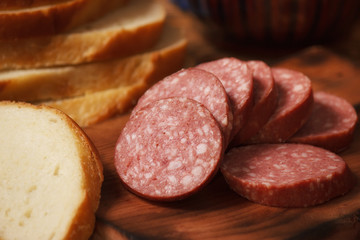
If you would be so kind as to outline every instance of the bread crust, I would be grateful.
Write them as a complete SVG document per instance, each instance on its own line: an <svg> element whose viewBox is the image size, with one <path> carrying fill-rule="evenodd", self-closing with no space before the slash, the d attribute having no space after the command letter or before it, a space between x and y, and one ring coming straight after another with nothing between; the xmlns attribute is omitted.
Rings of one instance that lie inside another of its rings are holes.
<svg viewBox="0 0 360 240"><path fill-rule="evenodd" d="M78 137L78 146L83 154L81 164L83 169L84 187L86 190L86 194L83 202L76 213L71 226L65 239L89 239L95 227L95 214L100 203L101 189L102 183L104 179L103 172L103 167L99 153L97 149L90 139L80 126L70 117L59 110L55 109L63 115L64 119L72 129L74 135Z"/></svg>
<svg viewBox="0 0 360 240"><path fill-rule="evenodd" d="M35 110L40 110L51 111L64 121L71 131L77 143L77 147L81 155L82 179L85 195L81 204L78 208L77 212L69 225L68 231L65 235L65 239L88 239L91 235L94 229L95 221L95 213L98 208L100 201L101 188L103 180L104 180L102 163L98 151L90 139L82 129L76 122L63 112L57 109L48 106L40 105L35 105L23 102L5 101L0 101L0 105L12 105L21 108L32 108Z"/></svg>
<svg viewBox="0 0 360 240"><path fill-rule="evenodd" d="M4 72L0 73L0 100L9 100L38 102L55 100L80 96L111 88L115 88L133 85L137 83L143 76L144 71L149 71L145 68L152 68L151 61L152 63L151 55L155 55L158 52L163 52L170 51L171 48L175 48L184 45L184 40L178 30L168 26L164 30L163 34L160 34L160 41L154 47L149 49L145 52L125 58L119 58L112 60L86 64L51 68L15 71L9 71L8 75ZM167 64L165 62L163 68L165 69ZM173 62L174 60L168 61Z"/></svg>
<svg viewBox="0 0 360 240"><path fill-rule="evenodd" d="M41 6L48 4L59 3L59 2L72 1L70 0L4 0L0 1L0 11L3 10L11 10L25 8Z"/></svg>
<svg viewBox="0 0 360 240"><path fill-rule="evenodd" d="M144 51L154 45L158 40L164 25L166 14L164 7L161 4L154 1L145 1L133 0L131 3L105 16L97 21L89 23L75 30L62 34L33 38L6 40L0 40L0 70L6 70L23 69L60 66L72 64L77 64L128 56L137 53ZM147 18L144 22L143 18Z"/></svg>
<svg viewBox="0 0 360 240"><path fill-rule="evenodd" d="M124 4L128 0L72 0L34 8L5 11L0 11L0 39L8 39L21 38L46 35L57 34L68 30L90 21L94 20L100 17L114 9Z"/></svg>
<svg viewBox="0 0 360 240"><path fill-rule="evenodd" d="M88 126L108 118L115 114L124 113L130 109L136 102L139 97L153 84L164 77L180 69L183 64L186 52L187 41L183 38L179 38L171 43L166 47L155 51L134 57L139 64L130 69L134 73L128 80L127 84L121 84L117 87L113 86L97 91L70 98L64 98L59 100L39 102L39 104L45 104L60 109L66 113L82 127ZM114 62L113 69L123 67L124 63L131 61L130 59L125 59L121 63ZM76 69L79 71L81 70L85 76L88 74L80 69ZM115 65L120 63L120 67Z"/></svg>

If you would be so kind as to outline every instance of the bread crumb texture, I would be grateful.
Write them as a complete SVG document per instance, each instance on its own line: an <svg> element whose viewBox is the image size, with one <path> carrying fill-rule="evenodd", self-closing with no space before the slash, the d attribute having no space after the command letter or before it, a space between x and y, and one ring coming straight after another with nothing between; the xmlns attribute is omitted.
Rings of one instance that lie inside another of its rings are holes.
<svg viewBox="0 0 360 240"><path fill-rule="evenodd" d="M91 143L86 143L86 137L67 116L56 110L45 107L36 107L32 105L6 102L0 102L0 196L0 239L73 239L72 236L81 237L76 239L88 238L93 230L94 220L94 213L98 205L100 194L101 183L103 179L101 166L97 154L92 151ZM89 191L89 183L93 189Z"/></svg>

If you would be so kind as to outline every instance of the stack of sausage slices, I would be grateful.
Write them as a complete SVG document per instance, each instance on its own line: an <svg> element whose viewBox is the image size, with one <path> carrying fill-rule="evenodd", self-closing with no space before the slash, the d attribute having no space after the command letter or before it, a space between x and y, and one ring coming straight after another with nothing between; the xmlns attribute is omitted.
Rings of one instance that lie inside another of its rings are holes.
<svg viewBox="0 0 360 240"><path fill-rule="evenodd" d="M125 186L131 191L140 196L151 200L168 201L182 199L195 193L204 187L220 169L230 187L240 195L254 202L270 206L285 207L304 207L316 205L347 193L354 186L354 179L346 163L337 153L345 149L351 143L357 119L357 115L352 105L342 98L323 92L313 92L310 79L302 73L282 68L272 68L262 61L244 61L234 58L224 58L204 63L192 68L183 69L168 76L148 89L138 102L133 111L116 144L115 157L115 165L118 173Z"/></svg>

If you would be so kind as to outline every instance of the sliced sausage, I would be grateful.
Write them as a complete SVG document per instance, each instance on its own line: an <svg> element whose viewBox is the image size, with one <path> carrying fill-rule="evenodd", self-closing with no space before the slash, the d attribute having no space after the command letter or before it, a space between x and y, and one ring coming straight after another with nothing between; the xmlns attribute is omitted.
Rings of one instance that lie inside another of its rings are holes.
<svg viewBox="0 0 360 240"><path fill-rule="evenodd" d="M304 143L322 147L335 152L339 152L347 148L353 139L353 135L357 120L357 115L353 106L344 99L328 93L322 92L314 92L314 106L309 119L301 129L293 136L289 140L289 142Z"/></svg>
<svg viewBox="0 0 360 240"><path fill-rule="evenodd" d="M258 131L256 135L251 138L248 142L255 143L279 143L284 142L302 127L310 115L313 103L313 96L310 78L299 72L282 68L272 68L273 75L278 94L278 102L275 111L265 125Z"/></svg>
<svg viewBox="0 0 360 240"><path fill-rule="evenodd" d="M193 99L203 104L213 115L220 125L223 132L226 144L228 143L233 126L233 116L228 97L223 86L217 77L213 74L204 70L195 68L189 68L187 69L183 69L175 73L168 76L157 83L145 92L143 96L139 100L133 112L135 112L150 102L164 98L173 97L184 97Z"/></svg>
<svg viewBox="0 0 360 240"><path fill-rule="evenodd" d="M206 185L216 173L223 155L223 138L219 125L210 112L201 104L194 100L183 98L169 98L152 102L133 114L123 129L116 144L115 153L115 167L123 183L133 192L138 195L151 200L168 201L182 199L196 192Z"/></svg>
<svg viewBox="0 0 360 240"><path fill-rule="evenodd" d="M268 121L270 117L274 112L277 105L277 91L272 74L271 69L268 65L261 61L251 61L246 62L253 73L253 82L254 88L253 105L248 118L245 124L235 136L230 145L234 146L246 143L246 141L256 134L259 129Z"/></svg>
<svg viewBox="0 0 360 240"><path fill-rule="evenodd" d="M250 145L233 149L226 154L221 169L224 176L230 187L236 192L242 196L254 202L266 205L281 207L306 207L319 204L344 194L350 190L354 184L354 179L348 167L341 157L327 150L310 145L298 144L258 144L256 145Z"/></svg>
<svg viewBox="0 0 360 240"><path fill-rule="evenodd" d="M223 58L201 64L195 67L203 69L212 73L216 75L224 86L232 104L233 111L234 115L234 120L232 137L241 129L245 122L251 109L253 96L253 85L252 72L244 61L241 61L235 58Z"/></svg>

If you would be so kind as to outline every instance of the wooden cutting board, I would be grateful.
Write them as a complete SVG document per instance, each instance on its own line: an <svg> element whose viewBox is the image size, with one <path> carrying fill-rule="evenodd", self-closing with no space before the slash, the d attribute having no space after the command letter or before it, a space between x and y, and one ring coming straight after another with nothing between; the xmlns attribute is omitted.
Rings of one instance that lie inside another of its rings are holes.
<svg viewBox="0 0 360 240"><path fill-rule="evenodd" d="M340 239L360 239L360 132L358 126L352 146L340 154L348 164L357 179L357 184L351 192L345 195L318 206L307 208L280 208L264 206L248 201L230 190L220 173L200 192L185 200L169 203L160 203L147 201L136 196L124 189L116 173L113 163L114 147L121 130L128 119L129 115L125 114L87 128L85 130L96 146L100 153L104 167L104 180L100 205L96 215L96 226L92 239L223 239ZM275 65L289 68L300 71L308 75L312 80L314 90L325 90L343 97L355 105L360 103L360 72L357 66L345 59L321 47L312 47L293 55Z"/></svg>

